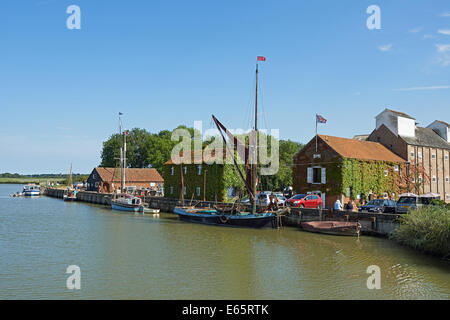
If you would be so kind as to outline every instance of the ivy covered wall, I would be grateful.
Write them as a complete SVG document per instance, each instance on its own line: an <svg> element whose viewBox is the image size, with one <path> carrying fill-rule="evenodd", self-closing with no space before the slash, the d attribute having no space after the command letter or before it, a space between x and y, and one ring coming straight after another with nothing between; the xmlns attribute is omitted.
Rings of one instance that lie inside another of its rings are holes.
<svg viewBox="0 0 450 320"><path fill-rule="evenodd" d="M206 171L206 200L211 201L228 202L232 200L228 198L228 187L234 187L239 191L243 190L244 185L238 173L233 165L225 165L211 164L213 165L202 164L200 176L198 170L198 164L188 164L182 166L187 168L186 175L183 168L183 180L186 190L185 199L190 199L203 200L204 194L204 189L205 169ZM180 199L181 177L180 165L170 164L164 164L162 173L164 180L164 197ZM200 187L200 195L197 194L197 187ZM169 193L172 186L173 188L173 193ZM172 176L172 166L175 173Z"/></svg>

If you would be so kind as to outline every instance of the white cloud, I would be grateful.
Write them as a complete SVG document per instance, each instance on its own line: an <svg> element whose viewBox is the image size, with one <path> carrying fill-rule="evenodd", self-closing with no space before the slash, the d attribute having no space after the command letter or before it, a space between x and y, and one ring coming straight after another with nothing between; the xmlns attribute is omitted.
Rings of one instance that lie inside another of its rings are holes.
<svg viewBox="0 0 450 320"><path fill-rule="evenodd" d="M450 44L436 44L437 52L438 54L437 59L437 63L443 66L450 66Z"/></svg>
<svg viewBox="0 0 450 320"><path fill-rule="evenodd" d="M450 35L450 29L439 29L438 32L440 34L446 35Z"/></svg>
<svg viewBox="0 0 450 320"><path fill-rule="evenodd" d="M428 34L425 34L423 37L423 39L432 39L436 37L436 36Z"/></svg>
<svg viewBox="0 0 450 320"><path fill-rule="evenodd" d="M444 53L450 51L450 44L436 44L436 47L439 53Z"/></svg>
<svg viewBox="0 0 450 320"><path fill-rule="evenodd" d="M394 89L394 91L416 91L431 90L450 89L450 85L442 85L438 86L428 86L414 87L406 88Z"/></svg>
<svg viewBox="0 0 450 320"><path fill-rule="evenodd" d="M420 32L423 28L424 27L415 27L417 28L410 29L409 32L412 33L416 33Z"/></svg>
<svg viewBox="0 0 450 320"><path fill-rule="evenodd" d="M392 46L392 44L385 44L387 45L382 45L378 47L379 50L383 52L386 52L391 50Z"/></svg>

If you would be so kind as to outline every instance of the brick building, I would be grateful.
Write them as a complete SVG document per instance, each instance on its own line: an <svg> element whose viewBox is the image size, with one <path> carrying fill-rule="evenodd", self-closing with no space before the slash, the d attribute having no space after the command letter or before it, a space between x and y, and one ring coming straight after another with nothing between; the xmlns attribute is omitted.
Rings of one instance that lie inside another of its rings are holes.
<svg viewBox="0 0 450 320"><path fill-rule="evenodd" d="M164 184L164 180L157 170L153 168L126 168L126 187L135 187L138 189L148 189L156 192L162 190ZM109 193L120 188L121 182L121 171L117 168L98 167L93 169L87 181L87 191L94 191L105 192Z"/></svg>
<svg viewBox="0 0 450 320"><path fill-rule="evenodd" d="M362 199L368 200L372 197L376 196L391 197L398 193L398 177L405 162L402 158L392 152L380 143L361 140L336 137L325 135L317 135L317 151L315 137L294 156L293 179L293 185L295 193L303 193L312 192L320 195L324 202L324 206L330 208L338 198L343 203L352 198L357 200Z"/></svg>
<svg viewBox="0 0 450 320"><path fill-rule="evenodd" d="M441 199L450 202L450 163L449 159L450 153L450 127L448 123L437 120L426 127L417 126L416 119L404 113L388 109L386 109L376 116L376 128L367 139L368 141L379 142L406 161L408 164L408 173L414 171L419 172L418 177L413 178L417 184L409 191L421 194L426 193L433 193L440 194Z"/></svg>

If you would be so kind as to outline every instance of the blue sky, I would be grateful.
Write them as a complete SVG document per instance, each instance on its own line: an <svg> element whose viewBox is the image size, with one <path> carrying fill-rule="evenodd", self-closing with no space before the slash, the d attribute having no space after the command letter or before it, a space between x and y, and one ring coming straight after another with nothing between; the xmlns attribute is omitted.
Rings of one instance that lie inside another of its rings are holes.
<svg viewBox="0 0 450 320"><path fill-rule="evenodd" d="M268 60L261 65L261 107L260 123L263 128L279 128L281 138L307 142L314 136L314 117L317 112L329 120L318 128L320 133L346 137L369 132L374 128L376 115L386 107L409 113L424 127L436 119L450 122L450 1L376 1L299 1L250 1L163 1L3 0L0 4L0 102L2 125L0 129L0 172L39 173L68 172L71 161L75 172L88 172L99 163L102 142L117 131L117 113L122 110L126 128L141 127L153 132L173 128L180 124L192 126L195 120L202 120L204 130L212 127L210 116L213 112L229 128L248 128L254 93L254 72L256 55L264 55ZM81 30L69 30L66 26L66 8L73 3L81 8ZM369 30L366 26L367 6L377 4L381 10L381 30Z"/></svg>

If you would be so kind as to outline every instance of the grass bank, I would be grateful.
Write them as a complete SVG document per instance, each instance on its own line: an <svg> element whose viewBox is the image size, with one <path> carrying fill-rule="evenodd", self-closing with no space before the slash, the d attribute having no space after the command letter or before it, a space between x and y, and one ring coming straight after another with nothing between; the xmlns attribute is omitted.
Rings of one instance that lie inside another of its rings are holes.
<svg viewBox="0 0 450 320"><path fill-rule="evenodd" d="M34 183L38 184L45 183L48 181L53 182L58 182L60 183L65 181L67 179L61 178L33 178L0 178L0 184L23 184Z"/></svg>
<svg viewBox="0 0 450 320"><path fill-rule="evenodd" d="M409 212L400 218L400 226L391 233L390 237L400 243L408 246L420 251L438 256L446 259L450 259L450 210L443 206L427 206Z"/></svg>

